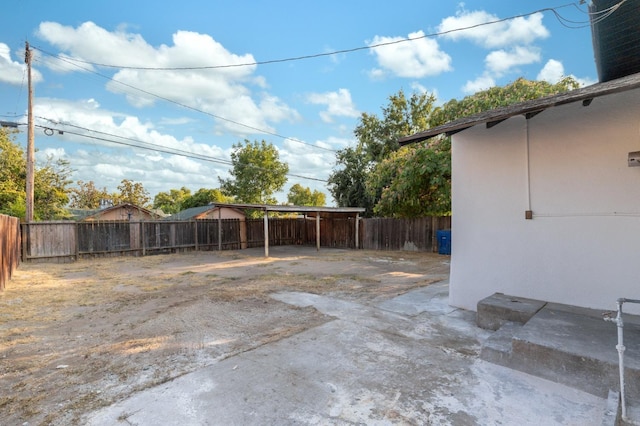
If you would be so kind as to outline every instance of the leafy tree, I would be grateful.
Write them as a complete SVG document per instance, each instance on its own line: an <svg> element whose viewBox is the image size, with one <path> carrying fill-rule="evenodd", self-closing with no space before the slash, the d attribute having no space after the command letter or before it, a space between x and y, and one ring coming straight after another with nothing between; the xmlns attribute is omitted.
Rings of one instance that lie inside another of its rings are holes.
<svg viewBox="0 0 640 426"><path fill-rule="evenodd" d="M373 192L382 189L374 210L376 214L388 216L415 217L429 215L443 215L450 214L451 208L450 198L451 188L451 165L450 156L451 142L449 137L441 136L430 141L416 144L404 148L396 156L392 156L379 163L367 182L368 191ZM428 120L432 127L467 116L521 102L568 91L579 87L578 83L573 78L566 78L556 84L540 81L529 81L521 78L506 86L491 88L466 97L460 101L452 100L433 110Z"/></svg>
<svg viewBox="0 0 640 426"><path fill-rule="evenodd" d="M433 111L429 127L435 127L457 119L493 109L569 91L579 87L579 83L573 77L566 77L556 84L552 84L545 81L532 81L520 78L510 84L503 87L493 87L466 97L460 101L453 99Z"/></svg>
<svg viewBox="0 0 640 426"><path fill-rule="evenodd" d="M402 90L398 93L389 97L389 104L382 109L382 118L367 113L363 113L354 133L358 141L356 147L351 147L338 151L336 158L336 165L328 180L329 190L339 207L362 207L366 209L364 216L371 216L375 205L380 198L384 186L382 181L375 181L382 186L374 190L367 189L367 178L379 162L386 158L399 148L398 141L400 137L409 135L427 129L429 125L429 118L434 106L435 97L429 93L414 94L408 99Z"/></svg>
<svg viewBox="0 0 640 426"><path fill-rule="evenodd" d="M14 140L15 132L0 128L0 213L24 218L26 210L26 159L25 152ZM53 161L50 157L43 165L36 165L34 173L34 220L47 220L64 219L68 217L65 207L69 200L67 194L70 182L69 177L72 172L67 161L63 160Z"/></svg>
<svg viewBox="0 0 640 426"><path fill-rule="evenodd" d="M45 165L36 169L34 179L34 218L41 220L69 219L71 216L66 207L69 201L68 193L70 185L73 181L69 178L72 173L68 160L59 159L54 162L52 158L48 158Z"/></svg>
<svg viewBox="0 0 640 426"><path fill-rule="evenodd" d="M287 180L288 165L280 161L277 149L271 144L267 144L264 140L251 142L245 139L244 143L234 144L231 159L233 167L230 173L232 177L228 179L219 178L222 191L225 195L234 197L238 202L247 203L270 204L277 204L277 200L273 197L274 193L282 189Z"/></svg>
<svg viewBox="0 0 640 426"><path fill-rule="evenodd" d="M287 198L289 203L294 205L303 206L324 206L326 203L326 198L325 194L319 191L315 190L312 192L310 188L301 186L300 184L294 184L290 189Z"/></svg>
<svg viewBox="0 0 640 426"><path fill-rule="evenodd" d="M102 200L111 200L111 196L106 189L106 187L100 190L95 185L94 181L85 182L80 180L76 182L76 187L70 189L69 193L70 199L70 207L80 209L95 209L99 208Z"/></svg>
<svg viewBox="0 0 640 426"><path fill-rule="evenodd" d="M371 166L367 156L363 152L362 147L358 146L354 148L350 147L338 151L336 162L340 168L333 170L328 180L328 187L334 199L339 207L364 207L366 210L363 216L367 217L372 215L375 202L374 197L367 191L366 184L366 180Z"/></svg>
<svg viewBox="0 0 640 426"><path fill-rule="evenodd" d="M185 200L191 197L191 190L185 187L178 189L172 189L167 192L160 192L154 197L153 208L156 209L160 209L167 214L174 214L184 209L183 204Z"/></svg>
<svg viewBox="0 0 640 426"><path fill-rule="evenodd" d="M435 99L430 94L414 95L408 100L402 92L389 98L389 105L383 109L383 119L363 114L355 132L358 142L357 147L339 151L336 162L338 166L329 178L329 187L339 206L349 205L367 207L367 214L407 217L450 214L450 182L451 178L450 153L451 140L447 137L436 137L427 142L417 143L397 150L397 139L460 118L496 108L568 91L579 86L573 78L566 78L555 84L526 80L521 78L506 86L492 88L458 100L451 100L438 108L434 106Z"/></svg>
<svg viewBox="0 0 640 426"><path fill-rule="evenodd" d="M401 89L397 94L390 96L388 105L382 108L382 119L376 116L363 113L354 133L358 141L358 145L362 147L369 160L376 163L387 157L391 153L399 148L398 138L409 135L429 128L429 118L434 106L436 99L432 94L425 93L419 94L415 93L408 99Z"/></svg>
<svg viewBox="0 0 640 426"><path fill-rule="evenodd" d="M127 179L123 179L117 188L119 192L113 196L115 204L129 203L138 206L146 208L151 207L150 203L151 199L149 194L141 183L132 181Z"/></svg>
<svg viewBox="0 0 640 426"><path fill-rule="evenodd" d="M13 141L14 132L0 128L0 213L8 214L14 216L23 218L25 216L26 178L26 161L24 157L24 151L16 144Z"/></svg>
<svg viewBox="0 0 640 426"><path fill-rule="evenodd" d="M424 143L412 148L408 147L398 150L385 159L378 163L373 172L368 175L367 184L370 192L382 188L379 199L374 208L374 215L388 217L421 217L433 215L446 215L451 213L451 173L450 138L441 138L429 143Z"/></svg>
<svg viewBox="0 0 640 426"><path fill-rule="evenodd" d="M210 189L200 188L196 193L190 196L185 199L182 205L182 210L189 208L196 207L205 206L211 203L217 202L222 203L229 203L233 202L233 197L226 196L220 189Z"/></svg>

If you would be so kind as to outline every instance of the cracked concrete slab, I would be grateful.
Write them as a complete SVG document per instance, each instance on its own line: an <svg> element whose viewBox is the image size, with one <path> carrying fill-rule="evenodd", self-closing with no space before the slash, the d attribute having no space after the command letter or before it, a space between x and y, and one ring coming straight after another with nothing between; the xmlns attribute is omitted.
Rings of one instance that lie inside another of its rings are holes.
<svg viewBox="0 0 640 426"><path fill-rule="evenodd" d="M535 425L600 425L606 404L604 399L549 381L480 360L478 356L482 343L491 333L475 326L475 313L453 309L446 304L447 283L437 283L370 306L330 297L298 292L278 293L273 298L298 306L311 306L336 319L293 336L226 359L210 366L141 392L86 417L86 423L92 425L264 425L268 424L289 425L359 424L376 425L408 424L473 425L502 424Z"/></svg>

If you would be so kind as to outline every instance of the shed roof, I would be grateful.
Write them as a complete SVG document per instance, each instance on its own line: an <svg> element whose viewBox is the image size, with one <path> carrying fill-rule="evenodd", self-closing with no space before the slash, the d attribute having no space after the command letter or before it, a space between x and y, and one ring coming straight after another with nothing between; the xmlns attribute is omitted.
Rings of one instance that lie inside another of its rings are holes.
<svg viewBox="0 0 640 426"><path fill-rule="evenodd" d="M167 220L184 220L191 219L196 216L200 214L213 209L214 207L210 205L205 205L207 206L202 206L189 208L181 211L165 218Z"/></svg>
<svg viewBox="0 0 640 426"><path fill-rule="evenodd" d="M235 204L213 203L214 206L228 207L246 210L246 209L259 210L266 212L277 212L300 213L311 213L325 215L354 215L365 212L366 208L356 207L337 207L315 206L276 205L258 204Z"/></svg>
<svg viewBox="0 0 640 426"><path fill-rule="evenodd" d="M451 135L479 124L485 124L488 128L516 115L523 115L528 119L550 108L557 106L575 102L582 102L585 106L589 105L594 98L611 94L635 89L640 87L640 72L632 75L609 81L595 84L567 92L494 109L458 119L442 125L408 136L399 139L398 143L402 146L426 140L442 134Z"/></svg>
<svg viewBox="0 0 640 426"><path fill-rule="evenodd" d="M86 220L91 218L98 217L108 212L120 209L124 209L137 210L140 212L145 213L153 217L158 215L146 208L129 203L122 203L117 205L108 207L103 209L100 209L84 217L83 220Z"/></svg>
<svg viewBox="0 0 640 426"><path fill-rule="evenodd" d="M207 212L212 211L220 207L224 207L233 208L229 206L225 206L214 204L208 204L208 205L189 208L181 211L177 213L165 218L167 220L188 220ZM238 210L236 207L234 210Z"/></svg>

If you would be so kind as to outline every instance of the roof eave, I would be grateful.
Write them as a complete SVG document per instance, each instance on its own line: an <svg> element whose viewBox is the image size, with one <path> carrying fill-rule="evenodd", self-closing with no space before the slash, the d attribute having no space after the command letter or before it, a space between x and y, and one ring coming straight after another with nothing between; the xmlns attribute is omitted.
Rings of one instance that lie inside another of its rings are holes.
<svg viewBox="0 0 640 426"><path fill-rule="evenodd" d="M622 78L588 86L563 93L490 110L466 117L461 118L419 133L401 138L397 141L402 146L427 140L442 134L451 135L479 124L495 124L517 115L524 115L529 118L551 107L582 101L587 106L593 98L635 89L640 87L640 72Z"/></svg>

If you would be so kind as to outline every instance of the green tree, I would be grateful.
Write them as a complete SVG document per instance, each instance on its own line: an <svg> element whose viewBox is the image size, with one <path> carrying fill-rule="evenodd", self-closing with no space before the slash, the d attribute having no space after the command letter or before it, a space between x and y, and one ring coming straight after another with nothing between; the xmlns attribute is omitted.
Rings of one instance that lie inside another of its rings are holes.
<svg viewBox="0 0 640 426"><path fill-rule="evenodd" d="M182 210L189 208L196 207L205 206L211 203L217 202L222 203L231 203L234 201L233 197L228 196L224 195L220 189L212 189L200 188L197 192L185 199L182 206Z"/></svg>
<svg viewBox="0 0 640 426"><path fill-rule="evenodd" d="M520 78L512 83L502 87L493 87L466 97L459 101L454 99L435 109L429 119L431 127L435 127L457 119L493 109L564 92L578 88L579 84L573 77L567 77L555 84L544 81L532 81Z"/></svg>
<svg viewBox="0 0 640 426"><path fill-rule="evenodd" d="M372 192L382 188L379 198L374 208L375 216L392 217L421 217L433 215L446 215L451 213L451 171L450 138L440 138L428 143L421 144L415 147L408 147L398 150L377 164L373 172L368 175L367 182L368 189Z"/></svg>
<svg viewBox="0 0 640 426"><path fill-rule="evenodd" d="M429 120L436 98L429 93L413 94L408 99L402 90L397 94L390 96L388 105L382 108L382 118L363 112L354 133L357 140L356 147L351 147L338 151L336 158L336 164L328 180L329 190L339 207L362 207L366 209L364 216L373 216L373 208L382 195L382 190L385 186L385 182L378 180L379 188L367 187L368 176L376 169L378 163L389 156L399 148L397 140L401 137L425 130L429 127Z"/></svg>
<svg viewBox="0 0 640 426"><path fill-rule="evenodd" d="M25 218L26 176L26 162L23 151L20 146L14 143L14 132L0 127L0 213Z"/></svg>
<svg viewBox="0 0 640 426"><path fill-rule="evenodd" d="M71 188L69 192L70 202L69 206L78 209L95 209L99 208L102 200L110 200L111 196L105 187L102 189L98 189L93 181L86 182L79 180L76 183L76 187Z"/></svg>
<svg viewBox="0 0 640 426"><path fill-rule="evenodd" d="M26 210L26 157L24 151L15 141L15 132L0 128L0 213L24 218ZM52 220L69 218L65 207L68 202L68 187L71 182L69 178L72 172L67 161L48 158L43 166L36 164L34 176L34 220Z"/></svg>
<svg viewBox="0 0 640 426"><path fill-rule="evenodd" d="M183 204L185 200L191 197L191 190L185 187L178 189L170 189L169 192L160 192L154 197L153 208L156 209L160 209L167 214L174 214L184 209Z"/></svg>
<svg viewBox="0 0 640 426"><path fill-rule="evenodd" d="M508 105L568 91L579 87L578 83L572 78L566 78L555 84L526 80L521 78L506 86L492 88L458 100L451 100L438 108L434 106L435 99L430 94L414 95L408 100L402 92L389 98L389 105L383 109L383 119L364 114L354 132L358 140L358 147L339 151L336 158L337 167L329 178L329 187L339 206L353 205L367 208L367 214L407 217L450 214L450 199L451 164L450 157L451 139L442 136L420 143L397 149L397 138L424 130L467 116Z"/></svg>
<svg viewBox="0 0 640 426"><path fill-rule="evenodd" d="M381 162L367 181L369 192L383 189L374 209L375 214L389 216L414 217L429 215L448 215L451 210L451 162L450 158L451 138L442 136L426 142L418 143L404 148L394 157L390 157ZM434 109L429 119L429 127L434 127L464 117L493 109L564 92L577 88L579 84L572 78L566 78L556 84L540 81L531 81L521 78L503 87L495 87L468 96L461 100L452 100L439 107ZM387 181L376 176L387 176Z"/></svg>
<svg viewBox="0 0 640 426"><path fill-rule="evenodd" d="M370 161L377 163L399 148L398 139L404 136L410 135L428 128L430 115L433 109L436 98L431 94L425 93L419 94L415 93L408 99L401 89L397 94L390 96L388 105L382 108L382 118L365 113L361 115L360 121L354 132L358 142Z"/></svg>
<svg viewBox="0 0 640 426"><path fill-rule="evenodd" d="M299 184L294 184L290 189L287 197L288 203L295 205L302 206L322 206L326 205L326 198L325 194L319 191L315 190L311 191L310 187L304 187Z"/></svg>
<svg viewBox="0 0 640 426"><path fill-rule="evenodd" d="M370 162L364 153L362 147L358 146L354 148L350 147L337 151L337 158L336 162L337 166L332 172L328 180L328 187L334 199L339 207L364 207L366 210L363 216L368 217L372 215L375 203L374 197L367 192L366 181L370 168Z"/></svg>
<svg viewBox="0 0 640 426"><path fill-rule="evenodd" d="M286 182L289 169L287 164L280 161L277 149L271 144L267 144L264 140L251 142L245 139L244 143L234 144L231 156L232 165L231 178L227 179L219 178L222 190L225 195L233 197L239 202L244 203L271 204L277 204L277 200L273 197L274 193L282 189Z"/></svg>
<svg viewBox="0 0 640 426"><path fill-rule="evenodd" d="M138 206L146 208L151 206L150 202L151 200L149 194L141 183L132 181L127 179L123 179L117 188L119 192L113 195L114 203L115 204L129 203Z"/></svg>
<svg viewBox="0 0 640 426"><path fill-rule="evenodd" d="M48 158L43 166L37 168L35 172L34 181L34 217L38 220L46 220L69 219L71 215L66 207L69 201L69 185L73 182L70 178L72 171L67 160L59 159L53 162L52 158Z"/></svg>

